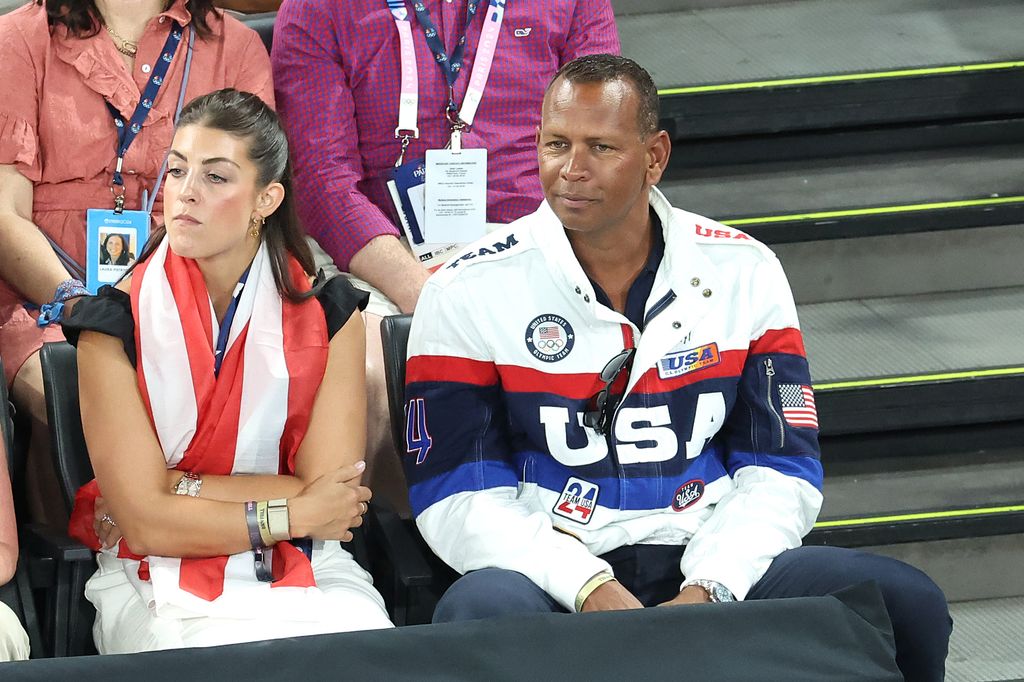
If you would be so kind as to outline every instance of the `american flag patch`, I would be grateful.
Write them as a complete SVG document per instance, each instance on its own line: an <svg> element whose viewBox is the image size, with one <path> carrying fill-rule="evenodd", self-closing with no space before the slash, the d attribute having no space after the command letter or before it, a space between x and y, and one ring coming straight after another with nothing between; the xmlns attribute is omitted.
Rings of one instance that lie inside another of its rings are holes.
<svg viewBox="0 0 1024 682"><path fill-rule="evenodd" d="M778 387L784 419L791 426L818 429L818 424L814 396L811 386L794 384L780 384Z"/></svg>
<svg viewBox="0 0 1024 682"><path fill-rule="evenodd" d="M554 326L546 326L542 327L538 330L539 338L542 339L560 339L561 328L553 325Z"/></svg>

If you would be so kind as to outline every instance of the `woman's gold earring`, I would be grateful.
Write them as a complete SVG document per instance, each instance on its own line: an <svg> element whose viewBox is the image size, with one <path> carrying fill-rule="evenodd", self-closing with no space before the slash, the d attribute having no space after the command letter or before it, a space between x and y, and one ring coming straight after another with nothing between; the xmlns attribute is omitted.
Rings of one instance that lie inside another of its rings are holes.
<svg viewBox="0 0 1024 682"><path fill-rule="evenodd" d="M260 234L260 229L264 223L264 219L260 216L257 215L252 218L250 224L250 233L253 238L259 238Z"/></svg>

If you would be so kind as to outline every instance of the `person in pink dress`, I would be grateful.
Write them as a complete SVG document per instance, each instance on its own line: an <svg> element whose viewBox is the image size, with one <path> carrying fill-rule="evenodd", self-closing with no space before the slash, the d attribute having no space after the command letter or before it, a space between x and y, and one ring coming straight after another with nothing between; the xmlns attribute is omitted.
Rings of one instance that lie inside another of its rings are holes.
<svg viewBox="0 0 1024 682"><path fill-rule="evenodd" d="M31 514L35 520L52 521L45 508L55 489L44 438L46 417L38 352L43 343L63 339L59 323L38 326L38 313L24 304L43 305L66 299L67 313L81 293L65 262L85 263L87 209L113 209L112 180L117 161L118 137L112 110L128 121L154 78L170 34L177 26L183 35L140 130L124 156L121 176L125 210L143 209L144 196L153 191L171 136L190 47L192 51L184 100L227 86L254 93L273 107L273 90L269 57L257 33L215 8L210 0L38 0L0 17L0 82L8 84L0 100L0 348L14 404L32 417L33 435L28 467ZM163 215L158 195L152 215ZM51 244L67 254L63 262Z"/></svg>
<svg viewBox="0 0 1024 682"><path fill-rule="evenodd" d="M8 456L5 439L0 439L0 586L12 580L17 567L19 550L17 529L13 499L9 476ZM30 654L29 637L15 612L4 603L0 601L0 662L28 659Z"/></svg>

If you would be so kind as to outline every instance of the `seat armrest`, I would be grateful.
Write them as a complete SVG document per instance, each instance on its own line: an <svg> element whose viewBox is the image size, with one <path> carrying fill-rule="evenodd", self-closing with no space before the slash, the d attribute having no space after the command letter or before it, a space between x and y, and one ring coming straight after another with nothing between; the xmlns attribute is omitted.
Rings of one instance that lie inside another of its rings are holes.
<svg viewBox="0 0 1024 682"><path fill-rule="evenodd" d="M432 585L434 578L433 572L426 560L419 545L414 540L403 520L389 507L379 501L370 501L368 515L375 542L381 546L388 557L394 570L395 576L402 586L408 588Z"/></svg>
<svg viewBox="0 0 1024 682"><path fill-rule="evenodd" d="M20 541L27 552L35 556L68 562L92 562L94 557L93 551L68 535L39 524L26 524L22 526Z"/></svg>

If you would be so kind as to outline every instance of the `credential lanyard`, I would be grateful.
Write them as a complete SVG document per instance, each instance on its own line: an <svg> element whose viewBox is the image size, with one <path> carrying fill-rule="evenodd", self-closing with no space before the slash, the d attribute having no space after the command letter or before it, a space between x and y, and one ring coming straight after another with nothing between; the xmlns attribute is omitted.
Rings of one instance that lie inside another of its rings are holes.
<svg viewBox="0 0 1024 682"><path fill-rule="evenodd" d="M183 107L193 53L192 28L187 26L185 38L187 45L187 51L180 91L174 118L176 124ZM85 269L59 246L53 239L47 236L49 243L69 273L76 278L84 280L86 276ZM164 158L151 194L147 197L145 191L143 203L146 212L151 214L167 167L167 154ZM114 118L118 131L118 162L115 173L115 178L119 178L124 154L121 151L124 122L119 112L107 102L107 106ZM124 204L123 178L122 177L120 197L115 192L115 212L119 213L123 212ZM149 82L159 88L163 81L163 77L155 73ZM155 90L150 100L155 100ZM161 64L170 64L165 62L161 59Z"/></svg>
<svg viewBox="0 0 1024 682"><path fill-rule="evenodd" d="M117 155L116 167L113 174L111 190L114 194L115 212L120 214L124 208L124 185L122 171L124 158L129 148L140 131L144 122L153 106L160 88L183 36L182 27L176 22L172 22L171 29L160 56L153 68L153 72L144 89L141 98L129 120L125 121L118 110L108 102L106 104L114 120L118 139L116 151ZM191 57L191 40L189 40L189 55ZM114 189L115 185L121 189L119 193ZM183 77L187 79L187 68ZM181 94L184 94L184 80Z"/></svg>
<svg viewBox="0 0 1024 682"><path fill-rule="evenodd" d="M219 375L220 368L227 350L227 344L229 339L230 331L240 298L250 272L251 264L246 269L236 286L231 300L219 329L215 350L215 376Z"/></svg>
<svg viewBox="0 0 1024 682"><path fill-rule="evenodd" d="M477 13L480 0L468 0L466 27L450 57L423 2L414 1L414 10L429 47L445 78L448 88L448 103L446 114L452 130L452 150L461 150L461 129L471 126L483 95L492 65L507 0L490 0L481 33L475 61L461 109L455 105L455 85L462 68L468 29ZM385 0L394 17L400 38L401 68L402 75L398 126L395 131L396 137L402 138L402 152L396 166L401 166L410 138L418 138L418 75L410 23L404 0Z"/></svg>

